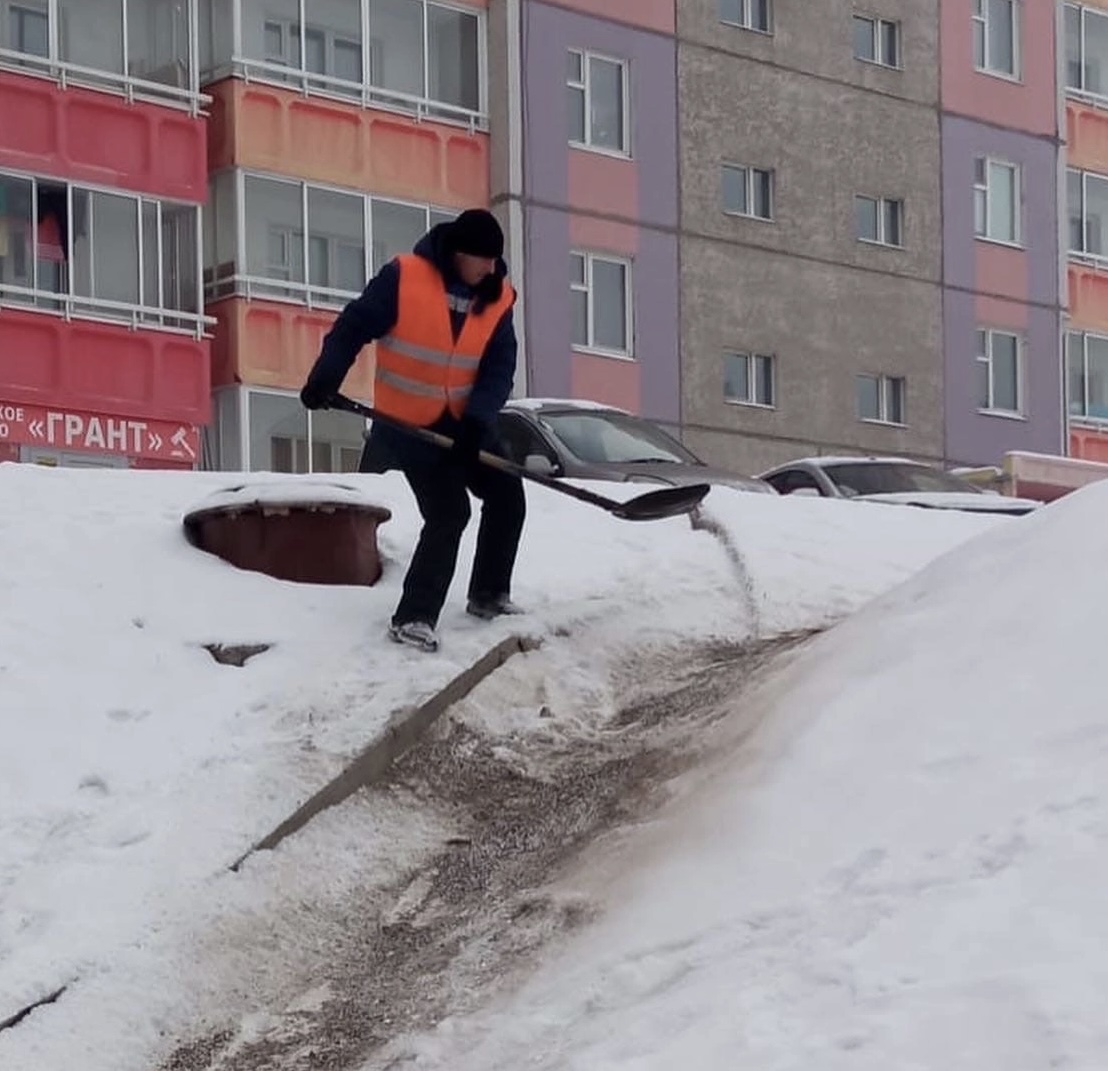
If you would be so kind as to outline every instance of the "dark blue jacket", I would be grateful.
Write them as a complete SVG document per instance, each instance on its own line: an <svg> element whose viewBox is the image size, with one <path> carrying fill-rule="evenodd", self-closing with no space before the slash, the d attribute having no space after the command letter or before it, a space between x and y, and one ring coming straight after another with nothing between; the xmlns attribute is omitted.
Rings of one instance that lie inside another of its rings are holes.
<svg viewBox="0 0 1108 1071"><path fill-rule="evenodd" d="M337 392L363 346L390 333L398 317L399 265L392 259L371 279L360 296L344 306L323 341L321 351L308 376L308 383L328 395ZM517 345L512 308L508 308L497 325L482 356L465 415L477 419L486 430L483 447L497 450L500 445L493 429L496 416L511 395L517 360ZM365 461L372 472L402 467L406 460L435 460L442 449L376 420L372 423ZM449 293L481 304L481 292L464 284L453 271L452 256L442 240L445 224L436 225L419 240L412 251L437 266L444 279ZM432 427L451 437L458 423L449 412ZM459 335L466 315L452 310L451 317L455 339ZM508 273L503 260L497 261L496 274L502 281Z"/></svg>

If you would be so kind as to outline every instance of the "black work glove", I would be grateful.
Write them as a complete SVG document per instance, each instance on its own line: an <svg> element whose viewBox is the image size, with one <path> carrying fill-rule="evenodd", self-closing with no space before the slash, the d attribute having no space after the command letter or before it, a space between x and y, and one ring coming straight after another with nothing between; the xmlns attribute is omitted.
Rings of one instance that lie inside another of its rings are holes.
<svg viewBox="0 0 1108 1071"><path fill-rule="evenodd" d="M300 399L305 408L310 410L327 409L329 405L334 392L322 389L319 385L310 380L305 383L300 392Z"/></svg>
<svg viewBox="0 0 1108 1071"><path fill-rule="evenodd" d="M453 437L453 445L450 452L452 462L462 469L467 471L478 463L478 456L485 433L484 423L469 414L461 418Z"/></svg>

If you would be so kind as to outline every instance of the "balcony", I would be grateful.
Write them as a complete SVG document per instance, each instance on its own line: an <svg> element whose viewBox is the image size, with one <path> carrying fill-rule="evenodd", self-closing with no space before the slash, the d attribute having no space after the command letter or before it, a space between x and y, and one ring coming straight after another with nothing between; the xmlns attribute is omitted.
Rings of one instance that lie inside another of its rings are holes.
<svg viewBox="0 0 1108 1071"><path fill-rule="evenodd" d="M199 115L208 99L200 93L197 54L198 19L197 0L23 0L6 6L4 21L0 22L0 67L52 81L62 90L76 85L118 95L130 102L140 101L187 110L194 117Z"/></svg>
<svg viewBox="0 0 1108 1071"><path fill-rule="evenodd" d="M132 330L147 329L190 335L199 342L211 322L203 313L201 291L200 207L0 171L0 305L50 314L66 321L80 320L114 322Z"/></svg>
<svg viewBox="0 0 1108 1071"><path fill-rule="evenodd" d="M487 130L487 69L485 0L478 0L466 6L423 0L362 0L325 10L307 0L272 0L265 9L236 0L201 0L200 13L201 84L208 85L229 77L287 88L304 97L326 98L367 109L386 110L466 128L470 132Z"/></svg>
<svg viewBox="0 0 1108 1071"><path fill-rule="evenodd" d="M409 252L430 227L453 218L456 212L426 204L367 195L358 191L234 169L214 175L205 220L204 291L209 302L233 295L282 302L335 311L360 294L371 275L396 254Z"/></svg>

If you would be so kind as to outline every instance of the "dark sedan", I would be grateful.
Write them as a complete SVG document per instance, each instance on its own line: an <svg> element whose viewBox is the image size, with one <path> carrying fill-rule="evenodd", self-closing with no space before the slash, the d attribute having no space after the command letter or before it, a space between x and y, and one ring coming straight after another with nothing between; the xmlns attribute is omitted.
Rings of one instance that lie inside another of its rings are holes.
<svg viewBox="0 0 1108 1071"><path fill-rule="evenodd" d="M577 400L512 399L498 417L498 430L509 458L517 464L546 475L597 480L653 482L678 485L708 482L751 492L777 494L769 484L757 478L710 466L655 423L622 410Z"/></svg>

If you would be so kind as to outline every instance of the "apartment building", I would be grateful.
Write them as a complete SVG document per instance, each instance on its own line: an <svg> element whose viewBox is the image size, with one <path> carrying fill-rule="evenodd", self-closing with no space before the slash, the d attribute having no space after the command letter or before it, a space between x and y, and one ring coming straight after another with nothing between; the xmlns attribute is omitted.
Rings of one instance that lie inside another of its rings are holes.
<svg viewBox="0 0 1108 1071"><path fill-rule="evenodd" d="M1064 104L1066 143L1066 229L1064 234L1070 315L1066 324L1067 409L1069 421L1069 452L1075 457L1108 462L1108 3L1091 0L1083 4L1064 4L1065 61L1064 66Z"/></svg>
<svg viewBox="0 0 1108 1071"><path fill-rule="evenodd" d="M486 10L481 3L442 3L422 0L205 0L200 5L199 80L212 101L207 158L210 170L203 278L206 309L215 322L212 361L215 415L210 432L212 464L229 469L330 472L356 469L365 422L344 413L304 411L297 393L337 312L391 255L409 250L426 228L468 206L488 202L489 162ZM373 361L370 346L345 381L346 393L371 401Z"/></svg>
<svg viewBox="0 0 1108 1071"><path fill-rule="evenodd" d="M2 0L0 12L0 460L81 465L192 467L201 456L201 430L210 416L210 348L200 292L200 209L206 191L204 102L198 88L196 7L176 0Z"/></svg>
<svg viewBox="0 0 1108 1071"><path fill-rule="evenodd" d="M682 401L685 438L707 458L753 472L807 453L874 451L938 459L942 454L940 139L938 125L938 29L935 0L876 4L873 11L837 4L802 5L765 0L692 0L678 5L678 93L680 118Z"/></svg>
<svg viewBox="0 0 1108 1071"><path fill-rule="evenodd" d="M588 398L620 405L670 426L708 459L752 472L803 453L896 453L950 463L994 463L1010 448L1108 457L1108 298L1100 228L1108 187L1108 142L1101 71L1108 54L1108 0L1034 5L1016 0L859 0L849 5L756 0L0 0L0 432L0 458L76 463L197 465L244 470L347 471L356 467L364 424L344 413L304 411L296 394L334 316L383 262L464 206L489 204L506 227L521 348L517 393ZM349 394L372 400L372 346L346 381Z"/></svg>
<svg viewBox="0 0 1108 1071"><path fill-rule="evenodd" d="M513 267L524 283L521 327L526 345L521 388L533 395L588 398L626 408L675 427L680 423L680 370L678 249L676 41L673 0L551 0L495 0L490 5L497 65L504 72L497 94L509 110L494 114L491 203L508 223L516 254Z"/></svg>
<svg viewBox="0 0 1108 1071"><path fill-rule="evenodd" d="M1062 167L1056 45L1059 11L1056 5L1015 0L944 0L942 6L943 278L945 377L945 457L954 464L998 463L1007 449L1064 455L1066 444L1061 348L1065 294L1062 268L1059 179Z"/></svg>

